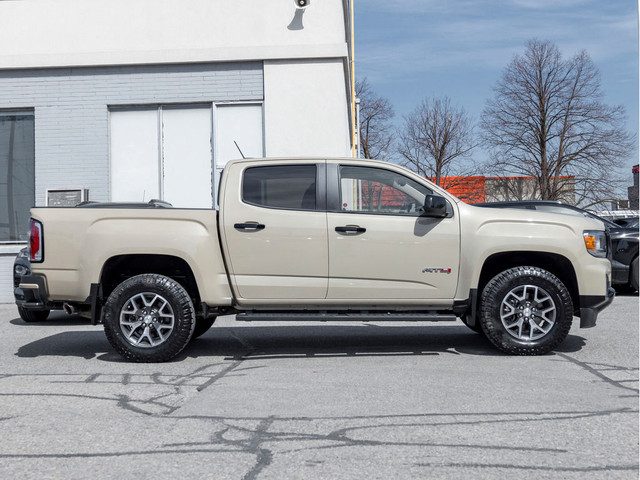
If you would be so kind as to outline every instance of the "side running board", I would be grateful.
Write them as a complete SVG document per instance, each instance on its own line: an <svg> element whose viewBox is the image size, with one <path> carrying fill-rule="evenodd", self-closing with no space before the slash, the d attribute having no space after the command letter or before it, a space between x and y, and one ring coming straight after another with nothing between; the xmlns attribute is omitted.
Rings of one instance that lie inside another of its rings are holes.
<svg viewBox="0 0 640 480"><path fill-rule="evenodd" d="M387 321L455 321L457 317L450 313L426 312L333 312L329 311L323 312L316 312L302 311L296 312L288 311L284 312L262 311L246 311L236 315L236 321L319 321L323 322L330 321L352 321L365 322L370 321L374 322Z"/></svg>

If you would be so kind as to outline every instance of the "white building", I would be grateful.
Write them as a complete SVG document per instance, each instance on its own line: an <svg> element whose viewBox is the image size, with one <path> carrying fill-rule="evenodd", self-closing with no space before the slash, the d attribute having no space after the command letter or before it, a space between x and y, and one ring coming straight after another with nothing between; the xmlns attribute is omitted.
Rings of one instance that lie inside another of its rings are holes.
<svg viewBox="0 0 640 480"><path fill-rule="evenodd" d="M296 0L110 0L34 0L0 2L0 302L12 302L11 266L16 253L25 245L30 206L72 203L81 198L100 201L145 201L158 197L180 207L212 207L215 203L218 174L227 160L243 156L348 156L351 152L351 102L348 0L312 0L306 8L298 8Z"/></svg>

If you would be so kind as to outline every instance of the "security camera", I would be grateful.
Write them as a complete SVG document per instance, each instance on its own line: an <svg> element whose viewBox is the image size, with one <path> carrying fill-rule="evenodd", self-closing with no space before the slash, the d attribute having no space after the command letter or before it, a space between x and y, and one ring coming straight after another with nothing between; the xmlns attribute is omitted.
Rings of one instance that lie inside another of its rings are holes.
<svg viewBox="0 0 640 480"><path fill-rule="evenodd" d="M310 0L294 0L295 3L298 8L303 8L307 7L310 3Z"/></svg>

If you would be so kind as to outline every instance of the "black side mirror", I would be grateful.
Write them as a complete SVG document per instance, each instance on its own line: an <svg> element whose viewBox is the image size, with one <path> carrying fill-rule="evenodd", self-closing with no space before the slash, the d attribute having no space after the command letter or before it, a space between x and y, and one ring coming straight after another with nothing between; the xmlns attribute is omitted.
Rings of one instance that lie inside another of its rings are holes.
<svg viewBox="0 0 640 480"><path fill-rule="evenodd" d="M426 195L425 199L425 203L421 210L425 216L432 217L443 218L447 216L447 203L444 197L437 195Z"/></svg>

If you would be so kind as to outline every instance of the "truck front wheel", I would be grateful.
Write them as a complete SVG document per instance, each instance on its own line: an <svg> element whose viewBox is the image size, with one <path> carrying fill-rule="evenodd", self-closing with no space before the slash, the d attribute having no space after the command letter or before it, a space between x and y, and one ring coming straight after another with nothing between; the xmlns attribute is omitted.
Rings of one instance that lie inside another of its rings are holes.
<svg viewBox="0 0 640 480"><path fill-rule="evenodd" d="M184 349L193 334L195 323L195 310L189 295L183 287L173 279L158 274L144 274L129 278L116 287L109 297L104 308L104 325L106 336L113 347L128 360L139 362L164 362L173 358Z"/></svg>
<svg viewBox="0 0 640 480"><path fill-rule="evenodd" d="M565 285L555 276L549 272L538 267L524 266L507 269L496 276L486 285L482 293L480 305L480 323L487 337L497 348L506 353L517 355L541 355L553 350L564 341L570 330L573 317L573 306L571 296Z"/></svg>

